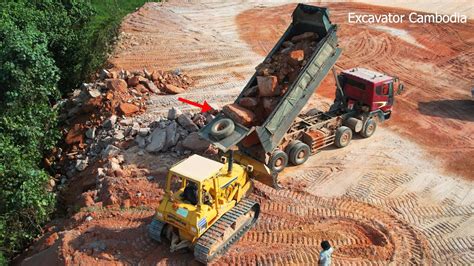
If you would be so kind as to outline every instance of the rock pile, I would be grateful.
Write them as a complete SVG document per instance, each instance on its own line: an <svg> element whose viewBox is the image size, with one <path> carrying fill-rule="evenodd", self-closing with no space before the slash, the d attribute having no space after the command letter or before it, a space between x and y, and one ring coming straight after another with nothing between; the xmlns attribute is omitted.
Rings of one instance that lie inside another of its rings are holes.
<svg viewBox="0 0 474 266"><path fill-rule="evenodd" d="M273 111L282 97L295 80L315 50L317 43L318 35L312 32L307 32L295 36L283 43L279 51L275 53L272 57L268 58L256 68L257 75L256 84L246 90L244 97L240 98L238 102L228 105L223 108L223 112L231 119L248 127L256 125L262 124Z"/></svg>

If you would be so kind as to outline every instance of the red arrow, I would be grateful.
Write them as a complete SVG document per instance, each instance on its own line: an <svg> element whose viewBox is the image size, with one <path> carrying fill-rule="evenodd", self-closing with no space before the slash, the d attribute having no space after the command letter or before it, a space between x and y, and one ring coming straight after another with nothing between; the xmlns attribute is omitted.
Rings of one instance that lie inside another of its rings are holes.
<svg viewBox="0 0 474 266"><path fill-rule="evenodd" d="M202 105L196 102L191 101L180 97L179 96L178 100L185 103L201 108L201 111L202 113L207 112L213 110L213 108L206 102L208 101L204 101Z"/></svg>

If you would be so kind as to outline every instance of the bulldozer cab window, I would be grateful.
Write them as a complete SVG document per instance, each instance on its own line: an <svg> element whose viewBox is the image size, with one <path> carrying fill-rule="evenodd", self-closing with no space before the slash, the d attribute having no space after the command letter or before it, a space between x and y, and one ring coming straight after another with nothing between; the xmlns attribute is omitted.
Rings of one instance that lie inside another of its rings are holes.
<svg viewBox="0 0 474 266"><path fill-rule="evenodd" d="M182 198L186 201L187 201L193 205L197 205L198 201L198 187L196 183L192 181L188 180L187 179L186 186L182 195Z"/></svg>
<svg viewBox="0 0 474 266"><path fill-rule="evenodd" d="M184 185L183 178L180 177L180 176L173 174L170 179L170 188L169 186L170 191L174 193L183 188Z"/></svg>

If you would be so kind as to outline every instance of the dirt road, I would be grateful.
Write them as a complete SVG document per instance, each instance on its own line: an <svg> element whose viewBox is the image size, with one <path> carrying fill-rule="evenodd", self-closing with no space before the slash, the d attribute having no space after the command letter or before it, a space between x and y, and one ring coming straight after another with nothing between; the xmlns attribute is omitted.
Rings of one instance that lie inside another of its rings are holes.
<svg viewBox="0 0 474 266"><path fill-rule="evenodd" d="M467 101L469 84L473 79L473 40L464 27L451 25L432 27L405 25L407 30L397 37L391 34L402 26L390 25L385 28L345 25L344 16L348 7L371 12L399 12L395 9L375 8L360 4L335 4L330 6L333 20L341 25L339 35L344 54L337 66L345 68L357 65L366 66L398 75L407 85L407 92L397 100L394 119L385 127L380 127L371 139L354 139L347 149L330 148L309 159L304 166L287 168L282 175L283 190L275 190L257 181L253 198L262 204L262 215L257 225L223 256L215 264L288 264L313 265L317 262L320 241L327 238L337 247L332 260L336 265L377 263L414 264L473 264L474 233L472 229L474 200L472 177L473 163L473 105ZM232 101L268 50L287 25L293 5L265 6L246 3L230 4L149 4L127 17L123 24L123 33L112 62L117 69L152 68L184 70L196 80L196 87L181 96L223 104ZM69 219L53 221L46 229L46 233L25 255L25 265L53 262L90 265L94 263L156 265L193 263L191 253L170 254L167 244L158 245L147 237L146 228L153 214L152 205L121 209L83 209ZM136 156L138 149L135 145L125 152L126 167L143 169L157 177L150 182L142 175L126 179L146 202L156 202L156 188L163 185L165 168L180 158L164 155ZM174 96L153 96L144 118L155 119L171 106L181 106ZM324 109L329 103L326 97L332 97L331 79L327 79L319 95L312 100L312 105ZM446 164L462 163L465 171L454 167L446 170ZM464 177L454 175L452 171L460 172Z"/></svg>

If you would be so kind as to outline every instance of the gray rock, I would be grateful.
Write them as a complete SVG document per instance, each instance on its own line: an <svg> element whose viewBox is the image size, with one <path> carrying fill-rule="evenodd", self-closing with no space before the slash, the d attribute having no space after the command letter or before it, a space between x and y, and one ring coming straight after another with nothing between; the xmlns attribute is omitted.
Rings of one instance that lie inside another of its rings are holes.
<svg viewBox="0 0 474 266"><path fill-rule="evenodd" d="M73 108L69 109L67 115L68 117L72 117L79 113L81 110L82 109L78 106L74 106Z"/></svg>
<svg viewBox="0 0 474 266"><path fill-rule="evenodd" d="M81 159L76 161L75 168L77 171L81 171L85 170L88 165L88 158L86 157L85 159Z"/></svg>
<svg viewBox="0 0 474 266"><path fill-rule="evenodd" d="M141 151L138 151L137 155L139 156L143 156L144 155L144 151L143 150L139 150Z"/></svg>
<svg viewBox="0 0 474 266"><path fill-rule="evenodd" d="M138 131L138 135L144 137L146 137L150 132L150 128L140 128Z"/></svg>
<svg viewBox="0 0 474 266"><path fill-rule="evenodd" d="M178 123L182 126L188 131L191 132L195 132L199 130L198 126L187 116L185 114L181 114L177 119Z"/></svg>
<svg viewBox="0 0 474 266"><path fill-rule="evenodd" d="M143 137L139 135L137 135L135 139L135 141L139 147L140 148L145 148L146 144L146 140L145 137Z"/></svg>
<svg viewBox="0 0 474 266"><path fill-rule="evenodd" d="M113 145L109 144L106 148L102 153L102 154L104 158L111 157L118 155L121 151L120 148L117 147Z"/></svg>
<svg viewBox="0 0 474 266"><path fill-rule="evenodd" d="M168 149L171 147L175 146L179 138L179 136L177 133L177 123L174 121L172 121L166 128L166 141L164 149Z"/></svg>
<svg viewBox="0 0 474 266"><path fill-rule="evenodd" d="M169 109L167 118L170 120L175 120L179 117L178 116L182 115L181 109L180 111L179 109L175 107L171 107L173 108Z"/></svg>
<svg viewBox="0 0 474 266"><path fill-rule="evenodd" d="M104 129L105 128L109 128L107 129L113 128L117 120L117 116L116 115L112 115L112 116L105 120L103 124Z"/></svg>
<svg viewBox="0 0 474 266"><path fill-rule="evenodd" d="M103 138L99 140L98 145L99 143L99 147L104 148L105 148L110 144L112 144L114 140L114 138L110 136L107 136L103 137Z"/></svg>
<svg viewBox="0 0 474 266"><path fill-rule="evenodd" d="M95 132L96 132L96 128L94 127L92 127L88 129L85 134L87 138L92 139L94 139L96 135Z"/></svg>
<svg viewBox="0 0 474 266"><path fill-rule="evenodd" d="M210 147L210 143L206 140L200 137L197 132L194 132L189 135L183 140L182 145L185 149L191 150L195 152L202 152L206 150Z"/></svg>
<svg viewBox="0 0 474 266"><path fill-rule="evenodd" d="M114 135L114 139L117 140L123 140L125 137L124 132L121 130L117 130Z"/></svg>
<svg viewBox="0 0 474 266"><path fill-rule="evenodd" d="M147 176L147 180L151 181L152 180L156 177L152 176Z"/></svg>
<svg viewBox="0 0 474 266"><path fill-rule="evenodd" d="M150 136L150 144L147 145L146 150L149 152L158 152L162 150L165 146L166 142L166 129L164 129L158 128L154 130Z"/></svg>
<svg viewBox="0 0 474 266"><path fill-rule="evenodd" d="M154 93L157 94L161 93L161 92L152 81L148 81L148 80L144 82L144 86L149 90Z"/></svg>
<svg viewBox="0 0 474 266"><path fill-rule="evenodd" d="M93 88L88 90L89 95L93 98L99 97L101 94L101 93L97 88Z"/></svg>
<svg viewBox="0 0 474 266"><path fill-rule="evenodd" d="M109 77L110 73L110 72L105 69L102 69L99 74L99 78L102 80L107 79Z"/></svg>
<svg viewBox="0 0 474 266"><path fill-rule="evenodd" d="M133 124L133 120L130 118L126 118L128 119L124 119L119 122L120 124L125 126L129 126Z"/></svg>

